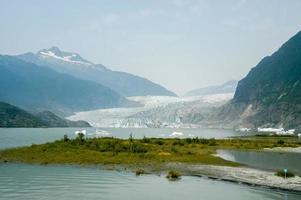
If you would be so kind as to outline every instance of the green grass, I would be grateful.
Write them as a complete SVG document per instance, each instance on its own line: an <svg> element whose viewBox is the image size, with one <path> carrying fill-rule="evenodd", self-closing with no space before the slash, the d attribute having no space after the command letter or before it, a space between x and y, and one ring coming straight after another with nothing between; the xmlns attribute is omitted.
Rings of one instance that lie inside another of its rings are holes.
<svg viewBox="0 0 301 200"><path fill-rule="evenodd" d="M240 149L244 150L253 149L259 150L265 148L280 147L296 147L301 145L298 141L291 138L281 138L282 142L278 142L279 138L261 138L257 137L247 138L219 139L204 139L200 138L172 139L153 138L133 139L131 136L129 139L105 138L99 138L87 139L82 136L80 136L75 139L70 139L65 136L62 140L58 140L54 142L38 145L32 145L28 147L13 148L0 151L0 161L11 162L19 162L43 164L86 164L90 165L99 164L128 164L132 165L145 164L160 164L170 162L174 162L198 164L220 165L225 166L239 166L239 164L233 162L227 161L213 155L217 149Z"/></svg>

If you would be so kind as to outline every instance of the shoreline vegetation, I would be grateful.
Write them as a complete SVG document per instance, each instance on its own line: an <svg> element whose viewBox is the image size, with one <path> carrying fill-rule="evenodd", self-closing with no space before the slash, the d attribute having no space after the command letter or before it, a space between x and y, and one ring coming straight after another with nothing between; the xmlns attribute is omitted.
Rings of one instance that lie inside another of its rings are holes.
<svg viewBox="0 0 301 200"><path fill-rule="evenodd" d="M122 139L110 137L94 138L87 138L81 133L74 139L69 139L66 134L63 139L43 144L0 150L0 163L12 163L19 162L23 163L48 165L54 164L73 165L98 166L103 169L116 170L130 170L138 176L145 174L160 174L165 173L168 180L180 180L181 175L186 175L204 177L225 181L239 183L254 186L262 186L270 188L296 192L301 192L301 177L297 176L287 179L275 175L275 172L261 170L245 167L238 163L227 161L215 155L218 149L253 150L260 151L270 148L292 148L301 147L301 141L293 137L261 136L238 137L223 139L183 138L185 139L173 138L149 138L135 139L131 136L127 139Z"/></svg>
<svg viewBox="0 0 301 200"><path fill-rule="evenodd" d="M80 133L75 139L69 139L66 134L63 139L38 145L34 144L30 146L0 150L0 161L5 162L19 162L39 164L75 164L86 165L109 164L140 165L149 164L153 165L171 162L194 164L199 164L223 166L231 166L236 167L241 165L237 163L225 160L214 155L218 149L255 150L260 150L276 148L292 148L301 147L301 141L293 137L259 136L238 137L225 139L186 138L182 139L178 138L152 138L144 137L141 139L134 139L131 134L128 139L121 139L112 137L90 138L86 138L84 134Z"/></svg>

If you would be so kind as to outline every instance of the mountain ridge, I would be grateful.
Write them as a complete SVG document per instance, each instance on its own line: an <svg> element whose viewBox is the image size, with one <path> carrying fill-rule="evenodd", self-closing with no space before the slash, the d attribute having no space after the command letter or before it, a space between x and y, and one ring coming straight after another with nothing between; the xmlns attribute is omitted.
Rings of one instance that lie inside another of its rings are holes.
<svg viewBox="0 0 301 200"><path fill-rule="evenodd" d="M0 101L7 102L27 110L38 112L45 110L49 110L61 116L65 116L77 111L91 110L100 108L121 107L129 105L135 105L135 103L129 101L112 90L106 87L94 82L79 79L70 75L59 73L45 66L41 66L26 62L13 56L0 56Z"/></svg>
<svg viewBox="0 0 301 200"><path fill-rule="evenodd" d="M95 64L82 58L79 54L75 53L71 53L62 51L56 47L52 47L52 48L40 50L36 54L32 53L27 53L16 56L25 61L34 63L38 65L42 65L47 66L53 69L58 72L68 74L76 77L81 79L96 82L110 88L118 93L123 96L143 96L147 95L162 96L177 96L176 94L168 90L160 85L153 82L145 78L140 77L129 73L111 70L101 64ZM70 60L74 54L79 58L75 61Z"/></svg>
<svg viewBox="0 0 301 200"><path fill-rule="evenodd" d="M252 68L245 78L239 81L233 100L221 110L219 119L223 119L227 122L233 123L237 126L260 127L282 127L287 129L294 128L301 130L301 32L298 32L286 42L275 52L272 55L264 57L256 66Z"/></svg>
<svg viewBox="0 0 301 200"><path fill-rule="evenodd" d="M189 91L183 96L193 96L210 95L217 94L230 93L234 93L237 85L238 83L239 82L235 80L231 80L219 85L208 86L206 87L200 88Z"/></svg>
<svg viewBox="0 0 301 200"><path fill-rule="evenodd" d="M40 127L90 127L90 123L83 121L74 121L63 119L57 116L49 111L44 111L35 115L28 112L22 109L12 105L4 102L0 102L0 127L4 127L8 128L13 127L34 127L32 128Z"/></svg>

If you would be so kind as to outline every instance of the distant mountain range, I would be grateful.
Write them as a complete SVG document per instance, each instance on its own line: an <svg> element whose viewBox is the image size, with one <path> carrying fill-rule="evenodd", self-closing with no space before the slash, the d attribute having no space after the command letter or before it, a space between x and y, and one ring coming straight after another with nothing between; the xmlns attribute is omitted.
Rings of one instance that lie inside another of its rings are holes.
<svg viewBox="0 0 301 200"><path fill-rule="evenodd" d="M227 124L231 123L237 126L260 127L272 127L295 128L301 130L301 32L299 32L280 47L280 49L271 55L264 58L253 68L251 70L246 77L239 81L233 100L228 105L224 106L218 114L218 118Z"/></svg>
<svg viewBox="0 0 301 200"><path fill-rule="evenodd" d="M32 112L38 112L46 110L49 110L61 116L65 116L77 111L90 110L102 108L117 107L136 105L136 103L129 101L111 89L94 82L76 78L70 75L57 72L46 66L42 66L27 62L24 61L13 56L0 56L0 101L6 102L17 106Z"/></svg>
<svg viewBox="0 0 301 200"><path fill-rule="evenodd" d="M210 86L193 90L186 93L184 96L194 96L211 95L218 94L233 93L235 92L237 85L238 82L234 80L232 80L220 85Z"/></svg>
<svg viewBox="0 0 301 200"><path fill-rule="evenodd" d="M0 127L87 127L91 126L87 122L83 121L72 121L64 119L62 119L54 114L48 111L41 112L36 115L31 114L27 112L24 110L12 105L2 102L0 102Z"/></svg>
<svg viewBox="0 0 301 200"><path fill-rule="evenodd" d="M163 87L148 80L144 78L127 73L117 71L113 71L100 64L95 64L87 60L82 58L79 54L75 53L65 52L56 47L41 50L36 53L27 53L17 56L19 58L27 62L35 63L36 65L47 66L58 72L65 73L71 75L80 79L96 82L113 90L118 93L122 96L143 96L147 95L164 96L176 96L176 94L168 90Z"/></svg>

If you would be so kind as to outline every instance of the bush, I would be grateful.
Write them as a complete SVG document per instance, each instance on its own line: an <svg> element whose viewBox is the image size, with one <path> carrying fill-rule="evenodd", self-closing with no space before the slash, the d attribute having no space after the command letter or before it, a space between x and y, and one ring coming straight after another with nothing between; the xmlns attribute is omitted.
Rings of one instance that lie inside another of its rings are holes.
<svg viewBox="0 0 301 200"><path fill-rule="evenodd" d="M157 139L153 142L158 145L163 145L164 143L165 142L159 139Z"/></svg>
<svg viewBox="0 0 301 200"><path fill-rule="evenodd" d="M200 140L199 138L199 143L206 145L209 144L209 140L207 139L201 138Z"/></svg>
<svg viewBox="0 0 301 200"><path fill-rule="evenodd" d="M137 176L139 176L146 173L145 172L143 169L139 168L135 170L136 177Z"/></svg>
<svg viewBox="0 0 301 200"><path fill-rule="evenodd" d="M180 139L177 139L171 144L174 145L184 146L184 144Z"/></svg>
<svg viewBox="0 0 301 200"><path fill-rule="evenodd" d="M146 148L142 145L137 143L133 143L131 144L130 145L130 152L133 153L147 153L147 148Z"/></svg>
<svg viewBox="0 0 301 200"><path fill-rule="evenodd" d="M68 135L65 134L63 140L64 142L68 142L70 139L69 140Z"/></svg>
<svg viewBox="0 0 301 200"><path fill-rule="evenodd" d="M167 179L171 181L178 180L181 178L181 173L173 170L172 170L170 171L169 171L166 177Z"/></svg>
<svg viewBox="0 0 301 200"><path fill-rule="evenodd" d="M282 145L285 143L283 140L279 140L278 139L277 144Z"/></svg>
<svg viewBox="0 0 301 200"><path fill-rule="evenodd" d="M185 141L187 144L191 144L193 142L192 138L186 138Z"/></svg>
<svg viewBox="0 0 301 200"><path fill-rule="evenodd" d="M151 139L144 136L142 140L140 141L143 143L150 143Z"/></svg>
<svg viewBox="0 0 301 200"><path fill-rule="evenodd" d="M131 133L128 140L131 142L133 142L134 139L132 133Z"/></svg>
<svg viewBox="0 0 301 200"><path fill-rule="evenodd" d="M85 135L82 133L78 133L76 140L80 143L78 144L84 144L85 140Z"/></svg>
<svg viewBox="0 0 301 200"><path fill-rule="evenodd" d="M285 178L285 175L284 170L279 170L274 174L277 176ZM290 178L295 176L295 174L293 172L289 171L287 171L286 176L286 178Z"/></svg>
<svg viewBox="0 0 301 200"><path fill-rule="evenodd" d="M216 140L214 138L210 138L212 139L209 139L209 141L208 145L211 146L215 146L216 144Z"/></svg>

